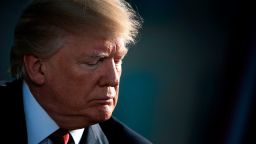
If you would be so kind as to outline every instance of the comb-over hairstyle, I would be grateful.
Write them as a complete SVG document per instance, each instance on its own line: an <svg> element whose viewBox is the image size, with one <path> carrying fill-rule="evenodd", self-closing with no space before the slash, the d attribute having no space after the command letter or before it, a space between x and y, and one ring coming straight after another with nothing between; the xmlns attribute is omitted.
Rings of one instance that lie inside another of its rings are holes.
<svg viewBox="0 0 256 144"><path fill-rule="evenodd" d="M11 70L12 76L19 78L24 77L25 72L23 58L25 54L32 54L40 58L48 57L54 54L63 44L63 39L67 34L84 35L88 34L88 36L94 35L97 36L110 39L120 37L124 40L125 44L133 43L138 33L142 21L141 19L127 2L123 0L34 0L23 12L17 24L14 35L14 44L11 50Z"/></svg>

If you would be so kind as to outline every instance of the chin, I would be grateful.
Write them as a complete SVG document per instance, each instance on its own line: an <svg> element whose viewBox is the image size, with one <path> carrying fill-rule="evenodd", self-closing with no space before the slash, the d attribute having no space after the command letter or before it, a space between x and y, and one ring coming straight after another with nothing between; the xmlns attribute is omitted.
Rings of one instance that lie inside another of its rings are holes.
<svg viewBox="0 0 256 144"><path fill-rule="evenodd" d="M97 114L95 118L98 122L100 122L110 119L112 115L113 109L113 108L109 106L106 106L102 107L97 110Z"/></svg>

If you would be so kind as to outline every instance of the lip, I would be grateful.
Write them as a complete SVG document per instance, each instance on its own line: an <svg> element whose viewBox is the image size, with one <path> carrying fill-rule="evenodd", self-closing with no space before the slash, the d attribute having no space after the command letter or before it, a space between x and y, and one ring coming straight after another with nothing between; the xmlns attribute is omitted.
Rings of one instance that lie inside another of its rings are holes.
<svg viewBox="0 0 256 144"><path fill-rule="evenodd" d="M102 98L100 99L94 99L94 102L101 105L111 105L113 101L113 98Z"/></svg>

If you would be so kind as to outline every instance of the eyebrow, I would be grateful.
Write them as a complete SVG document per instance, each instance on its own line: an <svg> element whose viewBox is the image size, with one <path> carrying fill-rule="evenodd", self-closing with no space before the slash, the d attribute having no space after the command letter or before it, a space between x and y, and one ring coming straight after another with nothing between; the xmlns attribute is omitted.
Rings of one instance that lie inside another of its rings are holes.
<svg viewBox="0 0 256 144"><path fill-rule="evenodd" d="M120 49L115 53L119 55L117 56L122 56L123 57L128 53L128 49L126 48L122 48L124 49Z"/></svg>
<svg viewBox="0 0 256 144"><path fill-rule="evenodd" d="M109 56L110 54L106 52L103 52L95 51L88 57L93 58L104 58Z"/></svg>
<svg viewBox="0 0 256 144"><path fill-rule="evenodd" d="M121 48L123 49L119 49L112 54L113 53L104 52L96 50L92 52L90 56L88 57L93 58L104 58L108 57L112 55L116 55L117 54L119 56L125 56L127 54L128 50L127 48Z"/></svg>

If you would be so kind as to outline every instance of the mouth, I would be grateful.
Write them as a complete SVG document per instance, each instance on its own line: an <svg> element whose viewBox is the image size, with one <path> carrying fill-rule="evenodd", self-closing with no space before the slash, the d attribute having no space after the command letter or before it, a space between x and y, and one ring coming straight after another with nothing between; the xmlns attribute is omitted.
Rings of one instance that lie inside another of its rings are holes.
<svg viewBox="0 0 256 144"><path fill-rule="evenodd" d="M104 98L94 99L94 102L98 105L112 105L113 103L113 98L107 97Z"/></svg>

